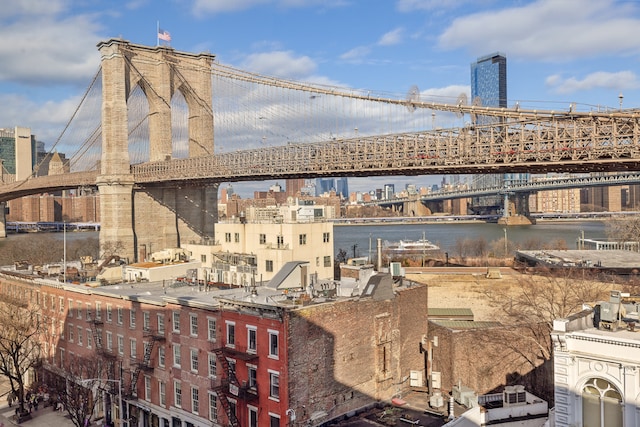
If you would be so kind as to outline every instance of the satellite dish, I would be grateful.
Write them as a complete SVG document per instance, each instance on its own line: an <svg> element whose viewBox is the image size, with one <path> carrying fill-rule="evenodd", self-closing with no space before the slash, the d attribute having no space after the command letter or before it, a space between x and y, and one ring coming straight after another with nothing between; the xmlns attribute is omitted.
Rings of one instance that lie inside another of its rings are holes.
<svg viewBox="0 0 640 427"><path fill-rule="evenodd" d="M458 97L456 101L456 105L459 107L466 106L468 101L468 99L466 93L461 93ZM459 118L463 117L464 115L462 111L458 111L457 113L456 111L456 116Z"/></svg>
<svg viewBox="0 0 640 427"><path fill-rule="evenodd" d="M408 110L411 112L415 111L417 107L416 108L415 103L420 101L420 92L418 86L414 85L409 89L409 90L406 97L407 105Z"/></svg>

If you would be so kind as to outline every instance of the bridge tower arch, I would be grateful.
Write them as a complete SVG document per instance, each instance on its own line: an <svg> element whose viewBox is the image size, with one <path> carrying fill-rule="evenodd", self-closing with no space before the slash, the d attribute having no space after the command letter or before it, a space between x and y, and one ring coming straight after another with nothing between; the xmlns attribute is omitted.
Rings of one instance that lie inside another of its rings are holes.
<svg viewBox="0 0 640 427"><path fill-rule="evenodd" d="M134 179L130 171L128 132L129 127L127 101L137 86L143 91L149 106L149 161L168 161L172 154L171 99L178 90L184 97L189 111L188 128L190 158L214 153L211 67L215 56L208 54L195 54L180 52L165 46L149 47L118 39L112 39L98 44L101 55L102 77L102 146L101 169L96 182L100 193L101 225L100 238L101 252L113 251L134 261L144 257L151 251L180 245L181 241L193 241L214 237L213 227L217 217L217 186L192 185L188 182L134 188Z"/></svg>

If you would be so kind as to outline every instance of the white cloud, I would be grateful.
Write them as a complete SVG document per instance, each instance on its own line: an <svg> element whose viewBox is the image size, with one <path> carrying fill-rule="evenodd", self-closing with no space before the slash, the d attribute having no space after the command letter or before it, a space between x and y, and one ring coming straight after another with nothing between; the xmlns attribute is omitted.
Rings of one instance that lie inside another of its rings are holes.
<svg viewBox="0 0 640 427"><path fill-rule="evenodd" d="M22 0L18 1L4 1L0 10L0 19L4 19L17 16L36 16L51 15L59 13L68 7L68 1L64 0Z"/></svg>
<svg viewBox="0 0 640 427"><path fill-rule="evenodd" d="M61 19L58 15L62 2L58 2L56 7L48 8L49 13L35 15L27 13L0 20L0 58L0 80L36 86L46 86L58 82L77 84L79 80L85 83L98 69L100 58L94 42L101 39L97 32L101 29L92 15L77 15Z"/></svg>
<svg viewBox="0 0 640 427"><path fill-rule="evenodd" d="M404 31L402 28L398 28L384 34L378 42L378 45L383 46L387 46L396 45L402 42L402 36Z"/></svg>
<svg viewBox="0 0 640 427"><path fill-rule="evenodd" d="M365 57L371 52L371 48L367 46L360 46L352 49L340 55L340 59L351 61L357 61L361 60Z"/></svg>
<svg viewBox="0 0 640 427"><path fill-rule="evenodd" d="M550 75L545 81L546 85L552 88L555 92L564 94L600 88L617 90L636 89L640 87L640 82L636 74L631 71L622 71L613 73L600 71L589 74L582 79L574 77L564 78L560 75Z"/></svg>
<svg viewBox="0 0 640 427"><path fill-rule="evenodd" d="M461 6L465 3L476 2L479 0L448 0L444 1L440 0L397 0L397 9L402 12L409 12L419 10L423 10L430 11L438 9L453 9Z"/></svg>
<svg viewBox="0 0 640 427"><path fill-rule="evenodd" d="M253 54L249 55L243 62L241 67L258 73L292 79L304 79L311 75L316 70L317 66L315 62L307 56L295 57L292 51L273 51Z"/></svg>
<svg viewBox="0 0 640 427"><path fill-rule="evenodd" d="M637 41L640 36L640 20L630 17L636 8L634 4L621 4L612 0L538 0L525 5L472 14L456 19L452 23L439 37L439 46L446 49L465 48L477 55L493 51L505 52L511 57L516 57L552 61L565 61L573 59L591 57L601 54L628 54L640 52L640 48Z"/></svg>

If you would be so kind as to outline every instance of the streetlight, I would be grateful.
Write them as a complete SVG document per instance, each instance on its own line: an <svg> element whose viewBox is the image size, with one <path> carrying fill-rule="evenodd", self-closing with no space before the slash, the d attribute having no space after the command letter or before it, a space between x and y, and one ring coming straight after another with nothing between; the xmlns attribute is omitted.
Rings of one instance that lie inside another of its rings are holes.
<svg viewBox="0 0 640 427"><path fill-rule="evenodd" d="M504 236L505 244L504 242L505 257L507 256L508 250L508 242L507 233L507 229L506 227L502 230L504 230Z"/></svg>
<svg viewBox="0 0 640 427"><path fill-rule="evenodd" d="M121 389L122 389L121 384L121 380L117 379L107 379L94 378L90 379L85 379L80 381L80 384L84 385L88 382L96 381L113 382L118 383L118 395L119 403L118 408L119 412L118 416L119 422L119 427L123 427L123 405Z"/></svg>
<svg viewBox="0 0 640 427"><path fill-rule="evenodd" d="M622 93L620 93L618 97L619 98L620 112L622 109L623 99L624 97Z"/></svg>

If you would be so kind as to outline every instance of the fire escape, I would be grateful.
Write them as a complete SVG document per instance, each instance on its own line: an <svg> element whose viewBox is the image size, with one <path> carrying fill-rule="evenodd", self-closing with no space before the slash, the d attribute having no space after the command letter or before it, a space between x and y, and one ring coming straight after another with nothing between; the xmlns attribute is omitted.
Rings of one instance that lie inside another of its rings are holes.
<svg viewBox="0 0 640 427"><path fill-rule="evenodd" d="M227 347L214 347L213 351L216 355L217 360L222 368L222 372L219 375L220 379L219 382L212 381L212 388L216 392L221 405L225 411L229 421L229 425L233 427L241 427L234 408L229 399L238 399L257 404L258 398L257 385L244 381L240 384L235 373L235 367L230 364L227 357L248 361L254 360L258 358L257 354L241 352Z"/></svg>
<svg viewBox="0 0 640 427"><path fill-rule="evenodd" d="M148 339L145 344L143 359L135 364L131 376L131 380L126 395L132 397L136 395L137 383L139 376L142 371L148 372L154 370L150 363L152 353L156 343L159 342L163 342L165 339L164 335L161 335L154 331L145 328L143 335Z"/></svg>
<svg viewBox="0 0 640 427"><path fill-rule="evenodd" d="M93 317L90 321L96 353L105 361L107 378L115 380L116 376L115 368L116 366L116 356L109 351L104 349L102 345L102 332L101 328L104 323L101 318ZM118 394L117 386L115 382L108 382L109 392L112 394Z"/></svg>

